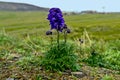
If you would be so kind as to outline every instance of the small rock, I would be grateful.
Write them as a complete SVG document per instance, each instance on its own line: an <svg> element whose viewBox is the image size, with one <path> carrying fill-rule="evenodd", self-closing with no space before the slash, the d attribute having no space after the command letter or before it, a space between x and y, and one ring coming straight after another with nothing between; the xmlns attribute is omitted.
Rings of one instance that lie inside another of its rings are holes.
<svg viewBox="0 0 120 80"><path fill-rule="evenodd" d="M64 75L69 75L69 73L65 72L61 73Z"/></svg>
<svg viewBox="0 0 120 80"><path fill-rule="evenodd" d="M71 70L66 70L65 72L69 74L70 76L71 74Z"/></svg>
<svg viewBox="0 0 120 80"><path fill-rule="evenodd" d="M16 61L20 58L18 57L13 57L12 60L14 61Z"/></svg>
<svg viewBox="0 0 120 80"><path fill-rule="evenodd" d="M86 74L82 72L71 72L71 74L78 78L84 78L82 77L86 76Z"/></svg>
<svg viewBox="0 0 120 80"><path fill-rule="evenodd" d="M13 78L8 78L5 80L16 80Z"/></svg>

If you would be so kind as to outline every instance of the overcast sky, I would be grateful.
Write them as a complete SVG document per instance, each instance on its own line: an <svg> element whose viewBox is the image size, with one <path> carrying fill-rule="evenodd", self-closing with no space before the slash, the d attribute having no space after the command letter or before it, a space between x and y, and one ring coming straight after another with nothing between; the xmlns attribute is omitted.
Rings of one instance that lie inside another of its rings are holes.
<svg viewBox="0 0 120 80"><path fill-rule="evenodd" d="M85 10L94 10L98 11L113 12L120 12L120 0L0 0L1 1L14 2L27 3L35 5L42 7L49 7L47 8L57 7L63 10L64 11L74 11L79 12Z"/></svg>

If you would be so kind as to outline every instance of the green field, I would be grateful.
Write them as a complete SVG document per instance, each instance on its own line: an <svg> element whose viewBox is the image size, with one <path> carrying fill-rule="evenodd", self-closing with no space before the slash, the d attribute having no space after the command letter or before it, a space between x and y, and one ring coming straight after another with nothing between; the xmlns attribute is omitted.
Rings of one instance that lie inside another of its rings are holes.
<svg viewBox="0 0 120 80"><path fill-rule="evenodd" d="M81 37L81 36L83 29L86 29L91 37L105 39L119 39L120 37L120 14L110 13L112 14L86 14L72 15L68 15L64 16L67 25L68 25L72 32L72 35L69 36L72 38ZM34 35L43 36L44 38L45 32L49 29L50 29L49 23L47 19L46 20L47 16L48 13L44 12L0 12L0 29L2 32L4 29L6 33L12 36L21 37L23 37L28 34L36 36Z"/></svg>
<svg viewBox="0 0 120 80"><path fill-rule="evenodd" d="M52 36L48 36L46 35L46 31L50 30L49 22L46 18L48 13L46 12L0 12L0 79L3 80L10 80L8 79L17 80L119 80L120 78L120 14L115 13L107 14L86 14L68 15L64 15L64 18L66 23L71 30L71 32L67 37L67 41L66 43L64 42L63 33L60 33L60 41L59 46L58 48L58 43L56 43L56 33L54 30ZM78 69L77 73L80 72L80 73L79 77L73 74L72 73L71 67L74 71ZM79 41L79 37L80 38L84 41L83 42ZM71 65L71 64L75 64L76 65Z"/></svg>

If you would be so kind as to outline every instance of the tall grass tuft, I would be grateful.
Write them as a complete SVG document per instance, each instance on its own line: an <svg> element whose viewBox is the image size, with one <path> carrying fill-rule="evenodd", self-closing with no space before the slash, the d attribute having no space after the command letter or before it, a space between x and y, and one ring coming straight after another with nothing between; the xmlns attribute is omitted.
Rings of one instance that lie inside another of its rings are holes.
<svg viewBox="0 0 120 80"><path fill-rule="evenodd" d="M43 60L41 64L43 66L44 66L45 69L53 71L61 71L70 70L74 71L79 70L79 67L77 63L78 58L77 60L78 57L74 54L75 52L75 47L72 45L74 44L68 43L65 44L64 42L60 42L59 45L59 50L58 47L57 43L53 43L55 44L49 47L51 48L46 52Z"/></svg>

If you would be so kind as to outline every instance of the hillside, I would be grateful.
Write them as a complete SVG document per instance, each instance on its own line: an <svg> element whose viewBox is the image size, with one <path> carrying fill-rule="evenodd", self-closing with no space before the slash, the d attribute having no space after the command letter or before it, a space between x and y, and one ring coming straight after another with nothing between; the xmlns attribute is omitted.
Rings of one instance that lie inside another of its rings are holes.
<svg viewBox="0 0 120 80"><path fill-rule="evenodd" d="M1 2L0 0L0 11L48 11L48 8L39 7L34 5L24 3L20 3L6 2Z"/></svg>

